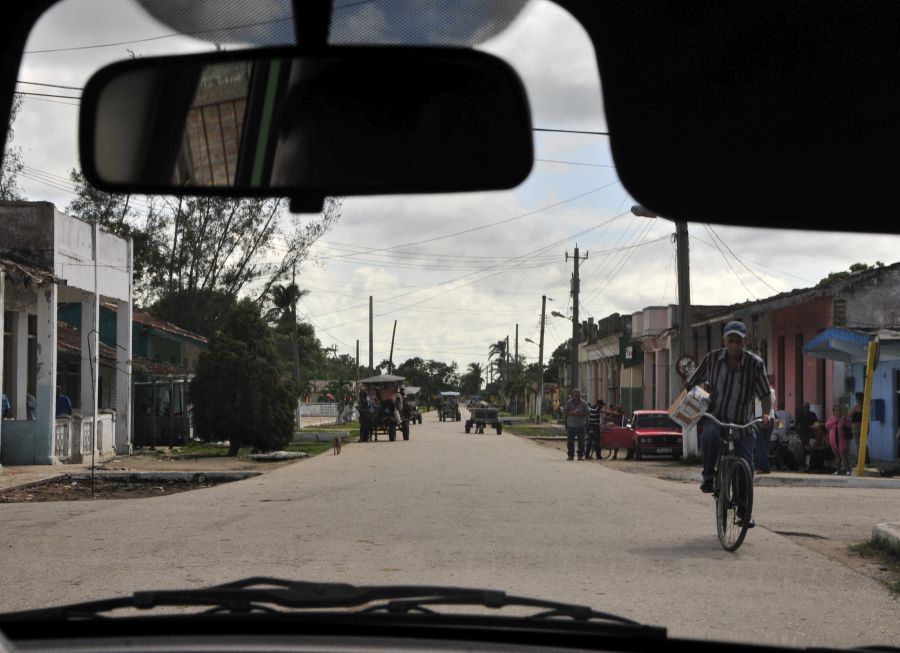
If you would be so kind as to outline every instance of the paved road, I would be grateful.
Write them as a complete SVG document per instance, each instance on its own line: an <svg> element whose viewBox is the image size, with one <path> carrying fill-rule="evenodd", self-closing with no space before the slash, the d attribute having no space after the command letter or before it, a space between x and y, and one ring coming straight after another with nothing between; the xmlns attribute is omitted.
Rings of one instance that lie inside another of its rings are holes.
<svg viewBox="0 0 900 653"><path fill-rule="evenodd" d="M0 588L0 609L16 609L158 587L197 586L257 575L365 583L426 583L488 586L512 592L588 604L643 621L669 626L671 634L803 646L890 643L900 640L897 604L882 584L773 530L800 530L822 518L822 531L845 530L865 538L873 525L865 520L887 517L865 507L888 500L867 490L767 489L759 494L759 526L736 555L721 551L715 538L712 504L695 486L611 470L598 463L567 462L554 450L508 434L464 435L462 422L440 423L433 414L413 429L412 440L349 445L340 456L323 455L244 481L166 497L126 501L0 505Z"/></svg>

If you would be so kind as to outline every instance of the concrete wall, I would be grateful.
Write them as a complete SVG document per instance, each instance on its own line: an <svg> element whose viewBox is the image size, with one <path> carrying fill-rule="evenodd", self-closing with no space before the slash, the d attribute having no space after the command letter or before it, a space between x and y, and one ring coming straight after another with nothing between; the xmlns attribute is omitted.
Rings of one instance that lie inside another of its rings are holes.
<svg viewBox="0 0 900 653"><path fill-rule="evenodd" d="M845 303L845 320L847 328L900 328L900 270L889 270L877 276L849 284L840 297Z"/></svg>
<svg viewBox="0 0 900 653"><path fill-rule="evenodd" d="M0 251L13 250L37 263L42 263L49 268L53 263L54 239L54 220L55 208L53 204L48 202L0 202L0 221L3 225L3 238L0 242Z"/></svg>
<svg viewBox="0 0 900 653"><path fill-rule="evenodd" d="M872 392L873 399L882 399L885 403L884 421L870 419L869 438L870 453L874 458L888 460L896 459L900 453L894 436L900 423L897 407L898 397L897 392L900 388L897 383L897 375L900 370L900 361L884 361L879 364L874 374ZM864 364L853 364L852 369L855 385L855 391L863 392L865 380ZM6 441L6 433L4 425L4 444Z"/></svg>
<svg viewBox="0 0 900 653"><path fill-rule="evenodd" d="M94 287L94 272L92 250L92 225L76 219L54 210L54 225L57 253L54 268L57 275L67 280L68 285L92 291ZM98 229L97 262L100 270L97 279L100 294L105 297L125 301L130 299L130 283L128 269L128 248L126 240Z"/></svg>
<svg viewBox="0 0 900 653"><path fill-rule="evenodd" d="M776 388L780 403L795 416L805 402L809 402L820 417L830 415L833 392L833 366L831 362L798 353L797 342L805 343L822 330L832 325L832 300L827 297L773 311L771 318L771 338L774 353L770 372L776 381L781 377L783 368L784 388ZM784 359L778 354L779 340L784 337ZM798 392L798 374L802 368L802 389Z"/></svg>
<svg viewBox="0 0 900 653"><path fill-rule="evenodd" d="M0 448L0 465L20 465L47 464L46 453L46 428L37 421L2 420L2 448Z"/></svg>

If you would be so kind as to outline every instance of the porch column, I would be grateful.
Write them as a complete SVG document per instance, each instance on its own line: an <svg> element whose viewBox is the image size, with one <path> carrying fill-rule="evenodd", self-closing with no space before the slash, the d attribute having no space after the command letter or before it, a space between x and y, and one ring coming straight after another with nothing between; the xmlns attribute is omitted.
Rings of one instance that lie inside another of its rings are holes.
<svg viewBox="0 0 900 653"><path fill-rule="evenodd" d="M131 455L133 446L132 427L132 306L131 302L117 301L116 377L116 409L115 449L118 454Z"/></svg>
<svg viewBox="0 0 900 653"><path fill-rule="evenodd" d="M26 312L13 312L11 325L12 349L12 365L14 372L12 387L6 392L12 405L12 416L17 420L27 420L27 403L26 399L28 371L27 351L28 347L28 316Z"/></svg>
<svg viewBox="0 0 900 653"><path fill-rule="evenodd" d="M655 352L656 364L656 391L654 399L654 409L668 408L668 404L665 398L667 381L669 370L667 350L658 350Z"/></svg>
<svg viewBox="0 0 900 653"><path fill-rule="evenodd" d="M97 392L99 387L98 370L95 363L99 355L99 299L96 294L86 292L82 293L81 311L81 341L80 364L80 392L79 413L86 418L91 418L98 412L98 399ZM92 448L96 449L97 440L95 432L92 437Z"/></svg>
<svg viewBox="0 0 900 653"><path fill-rule="evenodd" d="M52 464L56 462L54 448L57 368L57 289L56 283L45 283L40 286L37 293L36 384L36 424L34 445L33 464Z"/></svg>

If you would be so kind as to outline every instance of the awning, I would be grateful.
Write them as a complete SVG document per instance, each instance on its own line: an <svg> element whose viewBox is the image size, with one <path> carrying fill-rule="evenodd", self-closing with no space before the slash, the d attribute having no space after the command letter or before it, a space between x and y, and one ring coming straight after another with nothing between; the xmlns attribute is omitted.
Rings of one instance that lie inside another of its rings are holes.
<svg viewBox="0 0 900 653"><path fill-rule="evenodd" d="M421 387L415 386L407 386L404 391L407 396L411 396L419 393L421 389Z"/></svg>
<svg viewBox="0 0 900 653"><path fill-rule="evenodd" d="M375 376L360 380L359 382L363 384L393 383L397 383L403 381L406 377L401 376L386 374Z"/></svg>
<svg viewBox="0 0 900 653"><path fill-rule="evenodd" d="M900 332L883 329L872 333L850 330L838 327L832 327L823 331L803 345L803 353L816 357L848 363L867 363L868 343L877 335L880 341L880 361L893 360L900 360Z"/></svg>
<svg viewBox="0 0 900 653"><path fill-rule="evenodd" d="M460 395L460 393L455 391L443 391L439 393L442 396L451 396L455 397Z"/></svg>

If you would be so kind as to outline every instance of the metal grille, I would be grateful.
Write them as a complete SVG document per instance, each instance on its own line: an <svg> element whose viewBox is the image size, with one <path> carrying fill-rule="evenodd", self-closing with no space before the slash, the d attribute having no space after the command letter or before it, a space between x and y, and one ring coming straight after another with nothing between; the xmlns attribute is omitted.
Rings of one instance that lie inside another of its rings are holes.
<svg viewBox="0 0 900 653"><path fill-rule="evenodd" d="M54 435L54 454L57 459L64 460L71 458L71 436L69 420L56 421Z"/></svg>
<svg viewBox="0 0 900 653"><path fill-rule="evenodd" d="M82 455L91 453L91 447L92 443L91 432L92 425L90 421L82 421L81 440L81 451Z"/></svg>

